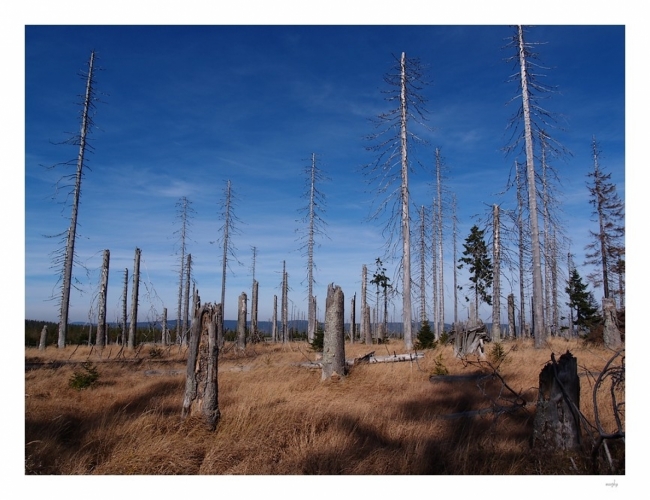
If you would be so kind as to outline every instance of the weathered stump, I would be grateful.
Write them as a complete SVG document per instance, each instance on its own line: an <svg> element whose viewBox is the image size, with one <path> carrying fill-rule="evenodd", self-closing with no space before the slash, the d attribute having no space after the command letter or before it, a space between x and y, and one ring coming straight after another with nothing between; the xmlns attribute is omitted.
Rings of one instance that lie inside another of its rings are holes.
<svg viewBox="0 0 650 500"><path fill-rule="evenodd" d="M604 322L603 340L606 346L613 349L617 349L622 345L621 335L617 325L617 316L616 307L614 299L608 298L603 298L602 303Z"/></svg>
<svg viewBox="0 0 650 500"><path fill-rule="evenodd" d="M532 446L545 451L556 450L572 450L580 447L580 432L579 407L580 385L577 369L577 359L568 351L556 362L554 354L551 355L551 361L545 365L539 376L539 392L534 424Z"/></svg>
<svg viewBox="0 0 650 500"><path fill-rule="evenodd" d="M240 350L244 350L246 346L246 330L247 308L247 296L245 292L242 292L239 297L238 304L238 311L237 334L237 348Z"/></svg>
<svg viewBox="0 0 650 500"><path fill-rule="evenodd" d="M509 294L507 298L508 316L508 338L512 339L516 337L515 312L515 302L513 294Z"/></svg>
<svg viewBox="0 0 650 500"><path fill-rule="evenodd" d="M47 329L47 325L44 325L42 330L41 332L39 344L39 350L45 350L46 344L47 334L48 330Z"/></svg>
<svg viewBox="0 0 650 500"><path fill-rule="evenodd" d="M190 333L186 385L181 417L195 416L201 419L210 430L214 430L219 419L217 371L218 367L217 326L220 316L221 308L210 303L201 306L197 295Z"/></svg>
<svg viewBox="0 0 650 500"><path fill-rule="evenodd" d="M476 322L461 323L454 324L454 356L461 358L472 354L476 354L481 358L485 358L485 353L484 342L488 340L486 329L485 325L479 319L477 326L469 327Z"/></svg>
<svg viewBox="0 0 650 500"><path fill-rule="evenodd" d="M326 301L325 326L323 344L322 373L321 380L345 376L345 343L344 320L344 295L340 287L330 283L328 287Z"/></svg>

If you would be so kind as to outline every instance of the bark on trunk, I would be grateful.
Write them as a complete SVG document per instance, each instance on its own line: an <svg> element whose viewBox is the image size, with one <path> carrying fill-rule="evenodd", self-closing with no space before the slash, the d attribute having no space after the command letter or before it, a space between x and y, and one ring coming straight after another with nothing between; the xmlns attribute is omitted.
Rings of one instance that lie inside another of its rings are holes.
<svg viewBox="0 0 650 500"><path fill-rule="evenodd" d="M362 322L366 324L365 337L365 343L368 345L372 345L373 341L372 340L372 336L370 326L370 307L367 305L365 305L363 315Z"/></svg>
<svg viewBox="0 0 650 500"><path fill-rule="evenodd" d="M190 254L188 254L186 260L186 272L185 283L184 300L184 306L182 318L182 334L183 344L186 345L188 344L189 326L188 328L189 316L189 297L192 259Z"/></svg>
<svg viewBox="0 0 650 500"><path fill-rule="evenodd" d="M402 258L403 274L403 309L402 313L405 349L413 350L412 325L411 288L411 265L410 242L410 209L408 176L409 166L407 154L407 96L406 63L405 53L401 53L401 92L400 96L401 128L400 132L401 146L401 219L403 254Z"/></svg>
<svg viewBox="0 0 650 500"><path fill-rule="evenodd" d="M99 297L98 310L98 317L96 339L96 344L99 349L106 345L106 314L107 292L109 269L110 251L106 248L103 254L102 273Z"/></svg>
<svg viewBox="0 0 650 500"><path fill-rule="evenodd" d="M135 249L133 282L131 310L131 320L129 329L128 346L129 349L133 349L135 344L135 340L137 328L138 297L139 289L140 263L141 249L137 248Z"/></svg>
<svg viewBox="0 0 650 500"><path fill-rule="evenodd" d="M355 315L356 309L355 311L356 303L356 292L351 299L351 305L350 328L350 335L351 343L354 344L356 332L356 320Z"/></svg>
<svg viewBox="0 0 650 500"><path fill-rule="evenodd" d="M272 320L272 340L274 343L278 341L277 334L278 334L277 321L277 295L274 295L273 313Z"/></svg>
<svg viewBox="0 0 650 500"><path fill-rule="evenodd" d="M345 376L345 344L344 321L344 295L340 287L330 283L327 291L325 321L325 325L322 362L323 366L321 380Z"/></svg>
<svg viewBox="0 0 650 500"><path fill-rule="evenodd" d="M190 345L187 364L187 376L181 418L185 419L189 416L195 416L201 419L209 430L214 430L220 417L218 402L218 383L217 379L218 369L217 322L222 319L220 304L214 306L209 303L201 307L200 299L196 301L190 334Z"/></svg>
<svg viewBox="0 0 650 500"><path fill-rule="evenodd" d="M501 341L500 314L500 227L499 206L495 204L493 207L493 236L494 240L493 245L493 309L492 336L492 341L497 342Z"/></svg>
<svg viewBox="0 0 650 500"><path fill-rule="evenodd" d="M360 340L364 341L368 344L371 344L371 336L369 341L368 342L370 326L370 320L369 315L366 320L367 294L367 268L365 264L362 267L361 294L361 304L360 309L361 315L360 336Z"/></svg>
<svg viewBox="0 0 650 500"><path fill-rule="evenodd" d="M617 349L622 345L621 335L617 325L615 300L611 298L603 298L602 303L604 322L603 340L607 347L613 349Z"/></svg>
<svg viewBox="0 0 650 500"><path fill-rule="evenodd" d="M514 296L512 293L508 295L508 336L511 340L516 337L515 311L515 305Z"/></svg>
<svg viewBox="0 0 650 500"><path fill-rule="evenodd" d="M556 362L554 354L551 355L551 362L547 363L540 373L539 380L539 392L533 432L533 447L544 451L567 450L574 450L580 448L580 421L578 416L580 389L580 382L577 370L577 359L568 351Z"/></svg>
<svg viewBox="0 0 650 500"><path fill-rule="evenodd" d="M120 343L123 347L127 334L127 305L128 283L128 268L125 268L124 280L122 300L122 326Z"/></svg>
<svg viewBox="0 0 650 500"><path fill-rule="evenodd" d="M250 335L254 342L259 341L258 334L258 283L256 280L253 280L252 296L251 301L251 322Z"/></svg>

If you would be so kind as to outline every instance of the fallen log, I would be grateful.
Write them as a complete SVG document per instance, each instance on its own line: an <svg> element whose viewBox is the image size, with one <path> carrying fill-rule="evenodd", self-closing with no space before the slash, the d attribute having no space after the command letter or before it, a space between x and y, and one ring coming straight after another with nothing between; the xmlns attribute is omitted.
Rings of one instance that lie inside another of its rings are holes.
<svg viewBox="0 0 650 500"><path fill-rule="evenodd" d="M413 353L399 354L375 357L374 351L359 358L345 360L346 367L350 367L356 365L365 363L369 364L414 361L424 358L424 353ZM308 362L300 363L296 366L312 369L322 369L322 363L318 361L313 362Z"/></svg>

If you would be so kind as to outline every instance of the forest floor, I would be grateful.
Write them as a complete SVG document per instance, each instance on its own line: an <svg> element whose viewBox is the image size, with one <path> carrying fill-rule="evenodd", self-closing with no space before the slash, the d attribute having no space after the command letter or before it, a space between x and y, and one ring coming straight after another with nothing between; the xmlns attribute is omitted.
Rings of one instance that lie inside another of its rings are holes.
<svg viewBox="0 0 650 500"><path fill-rule="evenodd" d="M321 372L300 365L317 357L306 342L251 344L241 353L228 343L219 355L218 396L221 417L215 431L207 431L198 420L180 418L185 385L186 348L144 345L130 352L111 345L100 351L88 347L25 348L25 474L104 475L187 475L200 474L293 475L297 474L360 475L448 474L453 475L540 475L625 474L625 446L619 441L609 442L610 461L599 458L596 471L591 458L594 430L583 425L583 449L549 456L530 447L540 371L551 358L569 351L578 359L581 386L580 409L589 423L596 421L592 394L595 380L612 355L612 351L579 340L551 339L542 349L535 349L531 340L504 341L501 345L504 356L499 362L493 345L487 344L487 359L457 359L450 345L423 351L425 357L414 362L355 364L345 378L321 381ZM377 356L405 353L402 341L394 340L382 345L346 344L346 359L357 358L374 350ZM596 396L600 420L607 433L617 429L607 392ZM96 381L91 387L79 390L70 386L70 381L95 372Z"/></svg>

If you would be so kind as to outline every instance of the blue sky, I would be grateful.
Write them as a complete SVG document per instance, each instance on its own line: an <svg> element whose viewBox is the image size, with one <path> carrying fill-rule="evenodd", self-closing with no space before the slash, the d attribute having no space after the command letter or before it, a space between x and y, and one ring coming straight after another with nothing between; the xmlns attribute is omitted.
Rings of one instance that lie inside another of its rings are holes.
<svg viewBox="0 0 650 500"><path fill-rule="evenodd" d="M370 120L391 107L384 99L384 78L401 52L420 59L432 84L423 89L431 130L423 134L429 145L417 147L411 159L423 163L410 178L413 207L432 204L434 147L439 147L446 164L444 186L458 201L458 249L473 224L485 220L490 204L514 207L514 193L501 195L516 157L502 153L510 138L506 128L517 104L506 104L517 94L517 84L507 81L517 68L505 61L513 52L503 48L514 28L504 24L489 25L359 26L26 26L25 30L25 162L25 318L57 321L57 278L50 255L60 244L43 236L66 230L70 209L51 199L62 170L48 170L43 167L76 158L77 147L56 145L78 129L79 99L84 83L77 73L86 67L91 48L98 54L96 127L89 139L94 149L82 187L76 255L89 271L75 267L82 292L72 294L70 321L86 321L98 283L103 248L111 251L107 319L119 320L123 270L132 271L135 246L142 249L139 322L155 318L167 306L169 318L175 318L178 284L176 201L187 195L195 211L188 246L194 262L194 276L202 301L219 301L221 285L221 250L211 242L220 238L219 204L226 181L230 179L237 201L238 233L232 237L241 266L234 263L227 279L225 318L235 320L237 297L244 290L250 295L252 246L257 248L256 278L260 283L259 320L270 320L274 295L280 296L282 261L286 261L290 287L290 307L297 315L306 312L306 260L299 251L300 207L304 206L304 171L313 152L329 181L318 186L326 198L326 238L320 238L315 252L317 295L322 318L327 284L333 282L343 287L347 304L355 292L359 300L362 264L373 273L375 259L383 254L381 224L366 222L373 196L359 169L374 158L363 138L375 130ZM545 104L562 118L564 129L553 133L573 154L553 163L561 179L562 216L577 265L582 265L591 222L585 176L591 168L591 138L595 135L602 149L601 166L612 175L620 196L625 200L625 28L621 26L531 26L527 40L546 43L537 50L546 67L544 82L559 87ZM451 230L446 230L446 322L453 321L451 253ZM386 262L390 275L396 262ZM461 318L467 314L461 301Z"/></svg>

